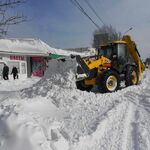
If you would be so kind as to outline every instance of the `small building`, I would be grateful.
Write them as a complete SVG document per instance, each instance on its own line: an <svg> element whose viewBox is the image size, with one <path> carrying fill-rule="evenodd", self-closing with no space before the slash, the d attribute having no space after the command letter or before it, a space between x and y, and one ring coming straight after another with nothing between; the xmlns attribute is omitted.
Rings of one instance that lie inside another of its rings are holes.
<svg viewBox="0 0 150 150"><path fill-rule="evenodd" d="M2 68L3 70L4 63L8 65L10 70L9 73L11 73L12 67L15 66L17 67L19 74L25 76L30 77L31 75L36 76L43 76L45 70L47 65L47 59L49 56L50 49L49 45L48 45L39 39L0 39L0 75L2 72Z"/></svg>

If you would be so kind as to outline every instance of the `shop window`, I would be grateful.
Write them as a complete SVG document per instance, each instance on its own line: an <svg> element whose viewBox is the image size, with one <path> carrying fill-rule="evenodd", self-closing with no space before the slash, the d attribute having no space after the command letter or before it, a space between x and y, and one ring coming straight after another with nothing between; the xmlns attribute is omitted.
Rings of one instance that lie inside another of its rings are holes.
<svg viewBox="0 0 150 150"><path fill-rule="evenodd" d="M22 74L26 74L26 63L22 62L24 63L21 63L21 70Z"/></svg>

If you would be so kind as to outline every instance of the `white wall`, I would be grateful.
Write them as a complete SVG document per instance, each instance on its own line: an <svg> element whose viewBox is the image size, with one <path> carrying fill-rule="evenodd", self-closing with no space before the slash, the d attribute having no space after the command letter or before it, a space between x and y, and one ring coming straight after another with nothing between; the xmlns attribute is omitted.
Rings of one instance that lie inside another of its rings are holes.
<svg viewBox="0 0 150 150"><path fill-rule="evenodd" d="M17 67L20 75L27 75L27 60L26 56L17 55L19 56L15 55L0 55L0 61L1 65L3 61L5 63L9 66L9 73L11 73L12 67L15 66Z"/></svg>

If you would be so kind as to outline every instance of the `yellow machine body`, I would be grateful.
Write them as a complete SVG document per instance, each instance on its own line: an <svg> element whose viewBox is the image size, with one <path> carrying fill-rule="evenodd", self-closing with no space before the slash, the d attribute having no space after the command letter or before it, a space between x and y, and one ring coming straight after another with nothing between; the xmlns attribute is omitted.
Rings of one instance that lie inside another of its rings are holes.
<svg viewBox="0 0 150 150"><path fill-rule="evenodd" d="M132 41L129 35L125 35L127 36L123 36L122 40L125 41L128 48L128 53L129 51L130 55L133 59L138 68L139 76L139 80L141 81L142 80L142 76L144 69L145 71L145 66L140 57L137 51L136 45L134 41Z"/></svg>
<svg viewBox="0 0 150 150"><path fill-rule="evenodd" d="M97 68L98 73L97 71L98 75L99 74L104 70L109 69L107 68L111 67L111 60L103 56L101 57L100 57L96 59L88 58L88 57L84 59L83 59L86 64L90 70L96 68ZM93 79L85 79L84 81L86 86L87 85L95 85L96 83L96 78L91 78Z"/></svg>

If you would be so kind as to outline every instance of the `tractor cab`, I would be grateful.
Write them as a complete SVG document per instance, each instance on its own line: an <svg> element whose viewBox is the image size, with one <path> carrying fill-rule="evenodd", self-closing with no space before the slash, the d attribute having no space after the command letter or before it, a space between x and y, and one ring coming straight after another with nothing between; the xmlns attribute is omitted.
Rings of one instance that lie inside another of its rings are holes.
<svg viewBox="0 0 150 150"><path fill-rule="evenodd" d="M122 41L116 41L114 42L104 46L101 46L98 50L98 54L99 56L103 56L111 60L112 62L113 67L117 69L119 72L123 70L124 66L128 63L129 59L129 56L127 48L126 42Z"/></svg>

